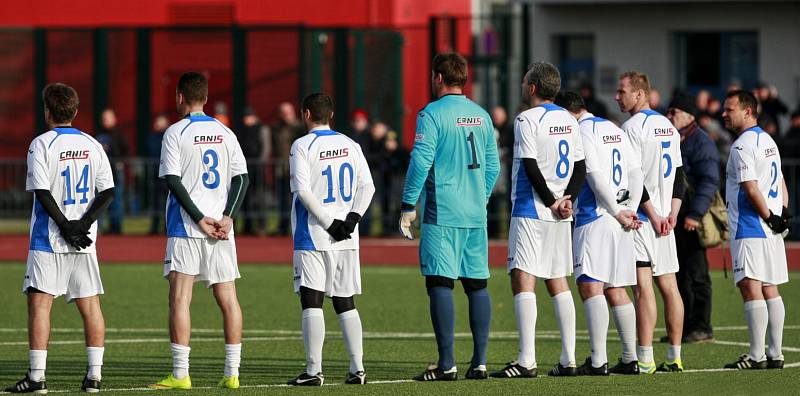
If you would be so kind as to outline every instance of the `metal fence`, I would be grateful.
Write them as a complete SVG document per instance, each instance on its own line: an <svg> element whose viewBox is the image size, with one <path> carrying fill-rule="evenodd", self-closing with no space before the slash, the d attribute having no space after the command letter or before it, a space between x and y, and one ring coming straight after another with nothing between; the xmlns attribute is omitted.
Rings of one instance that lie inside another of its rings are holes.
<svg viewBox="0 0 800 396"><path fill-rule="evenodd" d="M107 231L116 224L122 225L134 217L147 220L146 231L163 234L167 187L158 177L158 160L131 158L114 164L117 189L117 197L103 218L102 228ZM237 223L238 229L244 233L261 234L288 234L290 229L291 195L289 189L288 161L248 161L248 171L250 178L250 186ZM395 234L405 169L371 165L376 191L369 212L362 221L362 232L374 236ZM25 191L26 163L21 159L0 159L0 219L25 219L30 216L32 204L32 194ZM783 163L783 171L789 193L789 210L795 214L800 213L800 197L797 192L800 181L800 159L785 159ZM495 198L500 202L490 206L489 219L500 225L493 237L502 237L506 235L510 208L507 192L502 192ZM800 217L793 219L794 232L789 238L796 240L800 239Z"/></svg>

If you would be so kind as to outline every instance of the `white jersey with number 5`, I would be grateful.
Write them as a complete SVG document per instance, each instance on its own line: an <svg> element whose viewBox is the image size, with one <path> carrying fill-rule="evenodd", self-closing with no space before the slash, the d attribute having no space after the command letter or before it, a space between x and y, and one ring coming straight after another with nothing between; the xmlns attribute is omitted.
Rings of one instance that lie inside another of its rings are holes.
<svg viewBox="0 0 800 396"><path fill-rule="evenodd" d="M525 172L522 159L526 158L535 159L547 185L556 199L562 197L572 175L575 162L585 159L577 121L564 109L551 103L546 103L520 113L515 119L514 128L515 139L512 172L512 217L520 217L550 221L571 221L571 217L563 220L556 218L535 191Z"/></svg>
<svg viewBox="0 0 800 396"><path fill-rule="evenodd" d="M633 147L627 134L613 123L605 119L586 113L579 119L579 123L583 140L583 147L587 174L596 172L603 177L620 204L627 204L629 184L628 179L629 174L633 169L641 168L641 160L639 154ZM584 183L577 202L576 219L576 228L588 224L607 213L606 209L598 205L595 194L588 183Z"/></svg>
<svg viewBox="0 0 800 396"><path fill-rule="evenodd" d="M353 211L354 197L359 193L359 185L372 185L373 181L365 158L359 145L347 136L328 129L313 129L306 136L296 139L291 148L290 155L291 190L294 194L292 216L294 250L335 250L358 249L358 225L348 240L336 242L332 239L324 227L304 206L295 192L299 191L310 191L328 215L335 219L344 220L348 213Z"/></svg>
<svg viewBox="0 0 800 396"><path fill-rule="evenodd" d="M70 127L58 127L39 136L33 140L28 151L26 187L26 191L49 190L62 213L69 220L78 220L87 211L94 199L96 191L103 191L114 186L109 160L100 144L92 136ZM77 252L61 236L58 227L38 201L34 198L29 249L54 253ZM97 222L91 225L89 238L97 242ZM90 246L78 253L94 253L96 244Z"/></svg>
<svg viewBox="0 0 800 396"><path fill-rule="evenodd" d="M227 202L232 177L247 173L246 162L238 141L233 132L215 119L206 115L193 113L169 127L163 136L159 174L161 178L170 175L179 176L190 197L197 207L205 216L217 219L221 218ZM167 237L175 237L206 238L207 236L184 210L172 194L167 199L166 211Z"/></svg>
<svg viewBox="0 0 800 396"><path fill-rule="evenodd" d="M730 232L734 239L755 238L763 238L774 234L760 217L744 191L739 184L746 181L756 181L760 192L765 200L768 207L774 214L781 215L783 207L783 196L782 185L783 177L781 165L781 158L776 144L769 134L756 126L745 131L737 139L732 146L726 169L726 192Z"/></svg>
<svg viewBox="0 0 800 396"><path fill-rule="evenodd" d="M671 211L671 205L674 182L677 168L682 166L682 158L680 148L680 136L677 130L667 118L653 110L642 110L632 116L622 125L622 129L626 132L633 142L634 149L641 153L642 170L644 174L644 185L650 197L651 202L660 216L667 217ZM646 216L640 212L640 219L647 221Z"/></svg>

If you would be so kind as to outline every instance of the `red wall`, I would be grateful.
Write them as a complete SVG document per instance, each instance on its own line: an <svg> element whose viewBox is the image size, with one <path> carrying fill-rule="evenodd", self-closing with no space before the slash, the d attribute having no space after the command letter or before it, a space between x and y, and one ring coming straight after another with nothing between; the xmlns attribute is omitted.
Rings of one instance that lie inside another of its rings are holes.
<svg viewBox="0 0 800 396"><path fill-rule="evenodd" d="M394 28L402 33L405 41L403 51L404 142L409 146L413 143L415 113L429 101L429 43L427 28L431 15L470 16L470 0L294 0L290 2L265 0L140 0L128 1L84 0L73 2L54 0L0 1L0 27L80 28L193 25L199 24L225 26L236 23L244 25L303 25L314 27ZM172 72L188 68L205 70L214 82L216 75L230 75L221 71L230 68L230 56L208 56L212 54L230 54L230 46L211 40L207 51L196 51L187 47L182 53L167 59L158 56L162 41L181 39L174 34L155 31L153 35L153 112L172 111L171 92L174 88ZM53 55L69 57L75 54L71 49L85 55L84 47L91 47L91 38L82 43L66 41L61 36L48 40L48 44L63 43L62 49L50 50L48 79L69 79L81 93L81 115L76 124L91 130L91 76L85 74L91 70L91 53L79 60L64 59L64 69L52 70ZM268 65L249 65L251 87L248 99L252 103L261 102L263 88L284 93L290 88L296 91L299 70L295 62L278 62ZM110 65L111 90L109 100L114 107L121 108L120 123L126 134L134 132L135 113L133 96L135 89L131 80L135 59L124 59ZM457 50L466 53L470 51L470 27L468 22L458 23L459 41ZM219 88L219 99L230 105L230 77L221 77L212 86ZM292 45L282 46L274 42L259 48L250 45L249 52L296 52ZM273 115L267 111L285 98L258 104L257 112L265 119ZM9 101L3 100L0 93L0 120L8 113ZM135 46L131 36L117 39L123 47ZM270 76L285 76L277 86L269 84ZM18 78L20 84L29 85L31 77ZM31 98L27 98L28 102L17 107L30 108ZM8 150L0 150L0 156L12 155ZM121 79L125 81L121 87L113 87ZM296 95L288 96L284 99L294 99ZM34 123L26 119L26 125Z"/></svg>

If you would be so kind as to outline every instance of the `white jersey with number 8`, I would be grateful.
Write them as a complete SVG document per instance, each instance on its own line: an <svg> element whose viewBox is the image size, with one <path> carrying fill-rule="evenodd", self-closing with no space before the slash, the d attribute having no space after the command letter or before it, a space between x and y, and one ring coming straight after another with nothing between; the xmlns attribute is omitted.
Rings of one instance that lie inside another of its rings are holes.
<svg viewBox="0 0 800 396"><path fill-rule="evenodd" d="M197 207L205 216L217 219L221 218L226 205L232 177L247 173L246 162L237 138L232 131L215 119L203 114L191 114L169 127L163 136L159 174L161 178L170 175L179 176L190 197ZM175 237L206 238L207 236L184 210L171 193L167 200L166 211L167 237Z"/></svg>

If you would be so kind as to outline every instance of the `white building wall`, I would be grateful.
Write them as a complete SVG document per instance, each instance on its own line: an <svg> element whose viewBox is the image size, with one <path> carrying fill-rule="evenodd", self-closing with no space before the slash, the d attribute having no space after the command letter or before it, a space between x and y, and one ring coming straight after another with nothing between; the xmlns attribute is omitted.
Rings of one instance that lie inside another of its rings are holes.
<svg viewBox="0 0 800 396"><path fill-rule="evenodd" d="M533 7L531 19L533 33L532 46L532 60L557 61L553 52L553 37L560 34L593 34L595 38L595 85L598 97L608 105L610 110L617 110L612 91L601 91L600 72L603 68L612 67L618 74L631 69L642 71L650 76L652 84L667 96L676 83L673 56L672 34L676 32L692 32L713 31L717 32L758 31L760 58L759 70L760 79L777 86L782 98L794 109L800 99L800 2L756 2L651 4L631 3L627 4L575 5L538 4Z"/></svg>

